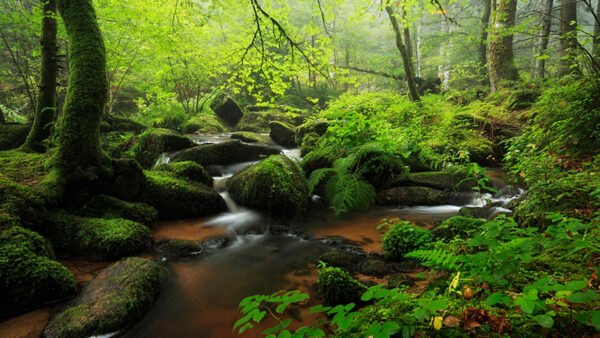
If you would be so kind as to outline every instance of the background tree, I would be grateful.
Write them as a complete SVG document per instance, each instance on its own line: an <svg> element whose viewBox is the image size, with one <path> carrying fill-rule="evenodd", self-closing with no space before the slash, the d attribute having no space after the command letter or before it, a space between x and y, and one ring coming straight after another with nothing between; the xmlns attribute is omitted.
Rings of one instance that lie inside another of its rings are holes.
<svg viewBox="0 0 600 338"><path fill-rule="evenodd" d="M496 0L482 0L484 10L481 19L481 25L479 38L478 47L479 66L481 70L481 74L485 84L489 84L488 68L488 31L490 22L491 14L491 2Z"/></svg>
<svg viewBox="0 0 600 338"><path fill-rule="evenodd" d="M545 0L544 7L542 26L541 36L539 38L539 44L536 51L536 57L534 69L534 77L539 79L544 78L545 74L546 62L547 56L546 54L548 47L551 30L552 22L552 17L554 2L553 0Z"/></svg>
<svg viewBox="0 0 600 338"><path fill-rule="evenodd" d="M578 46L577 33L577 0L561 0L560 29L560 46L559 51L560 58L559 71L559 75L563 76L577 71L577 67L575 58Z"/></svg>
<svg viewBox="0 0 600 338"><path fill-rule="evenodd" d="M41 42L41 65L38 100L36 106L36 112L31 130L24 145L24 149L43 152L45 148L42 143L46 139L50 136L53 128L52 124L55 119L57 109L56 104L56 91L58 71L58 60L57 25L56 16L57 8L55 0L47 0L43 2L43 12Z"/></svg>
<svg viewBox="0 0 600 338"><path fill-rule="evenodd" d="M496 9L491 37L489 47L489 75L491 88L492 92L498 90L501 81L506 80L514 81L518 79L519 75L514 63L513 48L513 29L515 24L517 7L517 0L497 0Z"/></svg>

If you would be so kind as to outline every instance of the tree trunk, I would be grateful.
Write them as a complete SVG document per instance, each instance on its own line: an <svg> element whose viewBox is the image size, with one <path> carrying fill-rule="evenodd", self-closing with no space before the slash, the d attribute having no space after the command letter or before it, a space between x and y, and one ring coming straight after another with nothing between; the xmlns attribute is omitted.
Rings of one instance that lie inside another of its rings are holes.
<svg viewBox="0 0 600 338"><path fill-rule="evenodd" d="M403 42L406 48L408 56L409 57L411 61L412 73L415 74L415 70L413 60L414 56L410 31L408 24L407 17L407 12L406 8L403 8L402 10L403 24Z"/></svg>
<svg viewBox="0 0 600 338"><path fill-rule="evenodd" d="M542 34L540 38L540 41L536 55L537 54L534 71L534 78L543 79L545 75L545 70L546 58L539 58L544 55L548 47L549 41L549 37L551 30L552 16L554 1L552 0L546 0L544 14L544 19L542 25Z"/></svg>
<svg viewBox="0 0 600 338"><path fill-rule="evenodd" d="M481 24L478 49L479 49L478 60L482 78L485 79L483 84L489 84L489 79L487 69L487 65L488 63L487 58L488 32L491 13L492 0L483 0L484 10L481 19Z"/></svg>
<svg viewBox="0 0 600 338"><path fill-rule="evenodd" d="M416 33L416 48L415 52L416 60L416 76L421 78L422 74L422 56L421 52L422 42L422 26L420 22L417 24Z"/></svg>
<svg viewBox="0 0 600 338"><path fill-rule="evenodd" d="M56 104L56 91L58 71L58 64L57 23L56 18L57 8L55 0L43 1L43 10L44 16L42 20L41 47L41 73L36 113L32 127L23 147L25 150L42 152L46 150L42 142L52 134L52 122L55 120L57 107Z"/></svg>
<svg viewBox="0 0 600 338"><path fill-rule="evenodd" d="M4 114L2 107L0 107L0 124L2 124L6 123L5 117Z"/></svg>
<svg viewBox="0 0 600 338"><path fill-rule="evenodd" d="M508 33L513 28L516 20L517 0L497 0L496 6L497 6L495 15L493 28L489 45L489 61L488 63L491 91L494 92L498 90L500 83L504 80L514 81L518 79L519 75L514 63L513 48L513 33Z"/></svg>
<svg viewBox="0 0 600 338"><path fill-rule="evenodd" d="M600 1L598 1L597 7L596 9L595 22L594 37L593 46L594 54L598 62L600 62Z"/></svg>
<svg viewBox="0 0 600 338"><path fill-rule="evenodd" d="M577 0L561 0L560 36L559 56L560 54L559 73L560 76L567 75L577 71L575 56L577 48L577 33L576 29L577 25Z"/></svg>
<svg viewBox="0 0 600 338"><path fill-rule="evenodd" d="M419 101L420 97L416 86L413 72L412 61L409 56L406 48L402 40L402 34L400 30L398 22L395 16L394 10L391 6L387 5L385 8L390 20L395 37L397 47L401 55L403 62L404 67L405 75L407 81L411 99L414 101Z"/></svg>
<svg viewBox="0 0 600 338"><path fill-rule="evenodd" d="M106 70L106 52L102 36L97 21L92 0L58 0L58 9L64 22L69 41L69 60L70 74L63 114L60 124L60 129L58 150L54 159L54 174L51 179L58 180L58 184L84 183L94 181L105 172L109 163L109 158L101 151L99 139L99 127L104 105L107 97L108 85Z"/></svg>

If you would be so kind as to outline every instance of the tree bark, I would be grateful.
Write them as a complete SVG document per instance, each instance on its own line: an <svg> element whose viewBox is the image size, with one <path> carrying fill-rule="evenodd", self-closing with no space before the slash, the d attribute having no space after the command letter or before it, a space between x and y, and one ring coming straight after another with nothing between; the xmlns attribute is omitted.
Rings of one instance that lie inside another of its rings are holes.
<svg viewBox="0 0 600 338"><path fill-rule="evenodd" d="M593 43L594 56L595 56L598 62L600 62L600 1L598 1L595 18L594 40Z"/></svg>
<svg viewBox="0 0 600 338"><path fill-rule="evenodd" d="M407 23L407 12L406 8L402 8L402 15L404 23L403 26L403 42L406 48L408 56L409 57L411 61L412 73L415 74L415 70L413 60L414 56L411 36L409 27Z"/></svg>
<svg viewBox="0 0 600 338"><path fill-rule="evenodd" d="M536 55L537 54L534 71L534 78L541 79L545 78L545 69L546 59L539 57L545 54L548 47L549 42L549 38L551 30L552 16L554 1L552 0L546 0L545 4L544 17L542 24L542 34L540 38L540 41Z"/></svg>
<svg viewBox="0 0 600 338"><path fill-rule="evenodd" d="M401 55L403 62L406 80L408 85L410 96L413 101L419 101L420 97L418 91L415 81L413 72L412 61L409 56L406 48L402 40L402 34L400 30L399 25L397 20L393 9L390 5L386 5L385 8L390 20L395 37L397 47Z"/></svg>
<svg viewBox="0 0 600 338"><path fill-rule="evenodd" d="M53 162L55 171L49 179L58 180L58 184L84 183L93 181L106 172L111 161L101 150L99 139L99 126L108 91L108 83L107 79L105 47L91 0L58 0L58 9L64 22L69 41L69 63L70 71L69 82L60 129L58 149Z"/></svg>
<svg viewBox="0 0 600 338"><path fill-rule="evenodd" d="M0 106L0 124L2 124L6 123L5 117L4 114L3 110Z"/></svg>
<svg viewBox="0 0 600 338"><path fill-rule="evenodd" d="M561 0L560 38L559 49L560 60L559 65L559 75L562 76L577 72L577 67L574 59L578 44L577 41L577 33L576 29L577 25L577 0Z"/></svg>
<svg viewBox="0 0 600 338"><path fill-rule="evenodd" d="M489 45L489 60L488 64L491 89L492 92L498 91L500 84L503 80L515 81L520 77L514 64L513 47L513 34L509 32L514 26L516 20L517 0L498 0L491 37Z"/></svg>
<svg viewBox="0 0 600 338"><path fill-rule="evenodd" d="M36 108L36 113L32 127L24 145L23 149L30 151L35 151L42 152L46 150L42 142L50 136L53 129L52 122L55 120L57 107L56 104L56 93L58 70L58 63L57 22L56 18L57 10L56 0L42 0L43 4L43 12L41 40L41 74L39 86L39 93Z"/></svg>
<svg viewBox="0 0 600 338"><path fill-rule="evenodd" d="M481 71L481 75L484 80L484 84L489 84L489 80L487 66L488 62L487 57L488 33L490 20L491 16L491 12L492 0L483 0L484 10L481 19L481 24L478 49L479 49L479 53L478 57L479 65Z"/></svg>

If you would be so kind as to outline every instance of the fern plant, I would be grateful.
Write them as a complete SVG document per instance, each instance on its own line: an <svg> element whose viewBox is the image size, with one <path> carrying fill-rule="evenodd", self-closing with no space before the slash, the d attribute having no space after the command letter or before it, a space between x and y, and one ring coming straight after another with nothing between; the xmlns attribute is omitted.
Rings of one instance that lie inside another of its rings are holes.
<svg viewBox="0 0 600 338"><path fill-rule="evenodd" d="M430 267L452 271L459 270L462 264L460 263L461 256L448 251L443 249L437 248L439 249L420 250L416 250L409 253L403 257L410 258L414 258L420 260L422 265Z"/></svg>
<svg viewBox="0 0 600 338"><path fill-rule="evenodd" d="M309 179L309 187L312 194L322 182L325 182L324 188L325 196L331 206L338 214L354 210L364 210L373 204L375 200L375 188L373 184L380 184L393 178L394 174L407 171L399 157L384 150L382 145L377 143L368 143L362 146L352 149L347 156L336 160L331 168L324 168L313 171Z"/></svg>

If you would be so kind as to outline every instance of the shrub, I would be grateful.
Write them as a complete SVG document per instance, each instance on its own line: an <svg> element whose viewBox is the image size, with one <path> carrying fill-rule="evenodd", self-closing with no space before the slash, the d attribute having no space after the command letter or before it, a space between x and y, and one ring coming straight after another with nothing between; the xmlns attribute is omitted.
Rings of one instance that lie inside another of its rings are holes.
<svg viewBox="0 0 600 338"><path fill-rule="evenodd" d="M429 230L420 228L406 221L400 221L392 224L388 232L385 233L383 237L383 247L386 258L393 259L400 259L405 254L428 245L433 240L433 236Z"/></svg>
<svg viewBox="0 0 600 338"><path fill-rule="evenodd" d="M481 230L482 225L486 223L486 220L477 218L473 218L460 216L454 216L442 222L442 224L435 229L447 229L452 236L459 236L463 238L471 237Z"/></svg>
<svg viewBox="0 0 600 338"><path fill-rule="evenodd" d="M339 268L333 267L326 267L319 270L318 283L318 288L324 304L330 306L341 304L346 304L352 302L359 302L362 294L366 291L366 287L355 279L351 277L349 273Z"/></svg>

